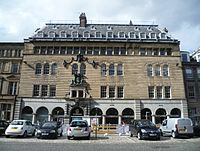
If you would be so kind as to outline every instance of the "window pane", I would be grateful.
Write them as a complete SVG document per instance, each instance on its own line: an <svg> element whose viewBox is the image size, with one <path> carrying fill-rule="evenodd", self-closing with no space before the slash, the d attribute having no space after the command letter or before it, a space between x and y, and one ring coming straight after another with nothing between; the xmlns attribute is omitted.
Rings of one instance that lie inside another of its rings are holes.
<svg viewBox="0 0 200 151"><path fill-rule="evenodd" d="M49 74L49 64L47 62L44 66L44 69L43 74Z"/></svg>
<svg viewBox="0 0 200 151"><path fill-rule="evenodd" d="M41 74L42 65L39 63L36 64L35 74Z"/></svg>
<svg viewBox="0 0 200 151"><path fill-rule="evenodd" d="M117 69L117 75L123 75L123 69L122 64L118 64Z"/></svg>
<svg viewBox="0 0 200 151"><path fill-rule="evenodd" d="M42 85L42 89L41 96L47 96L48 88L48 86L46 85Z"/></svg>
<svg viewBox="0 0 200 151"><path fill-rule="evenodd" d="M164 65L163 68L163 75L164 77L168 77L169 76L169 72L168 65Z"/></svg>
<svg viewBox="0 0 200 151"><path fill-rule="evenodd" d="M105 98L107 96L106 93L107 87L105 86L101 86L101 98Z"/></svg>
<svg viewBox="0 0 200 151"><path fill-rule="evenodd" d="M114 98L115 96L115 87L113 86L109 86L109 98Z"/></svg>
<svg viewBox="0 0 200 151"><path fill-rule="evenodd" d="M53 75L57 74L57 64L55 62L53 65L52 63L51 70L51 74Z"/></svg>
<svg viewBox="0 0 200 151"><path fill-rule="evenodd" d="M156 76L160 76L160 65L156 65L155 70L155 74Z"/></svg>
<svg viewBox="0 0 200 151"><path fill-rule="evenodd" d="M118 88L117 86L117 93L118 97L117 95L118 98L123 98L124 94L124 90L123 86L119 86Z"/></svg>
<svg viewBox="0 0 200 151"><path fill-rule="evenodd" d="M77 73L78 71L78 65L77 64L73 64L72 67L72 75Z"/></svg>
<svg viewBox="0 0 200 151"><path fill-rule="evenodd" d="M154 98L154 86L149 86L148 88L149 98Z"/></svg>
<svg viewBox="0 0 200 151"><path fill-rule="evenodd" d="M81 75L85 75L86 73L86 66L83 62L80 66L80 73Z"/></svg>
<svg viewBox="0 0 200 151"><path fill-rule="evenodd" d="M50 85L50 94L48 94L52 97L56 96L56 86L54 85Z"/></svg>
<svg viewBox="0 0 200 151"><path fill-rule="evenodd" d="M152 77L153 75L153 70L152 65L148 65L147 68L147 75L148 77Z"/></svg>
<svg viewBox="0 0 200 151"><path fill-rule="evenodd" d="M157 91L157 98L160 99L162 98L162 87L160 86L158 86L156 87Z"/></svg>
<svg viewBox="0 0 200 151"><path fill-rule="evenodd" d="M101 66L101 76L106 76L106 71L107 73L106 69L106 66L107 65L103 64Z"/></svg>
<svg viewBox="0 0 200 151"><path fill-rule="evenodd" d="M33 96L39 96L40 86L41 85L33 85Z"/></svg>
<svg viewBox="0 0 200 151"><path fill-rule="evenodd" d="M165 98L171 98L170 87L171 86L165 86Z"/></svg>
<svg viewBox="0 0 200 151"><path fill-rule="evenodd" d="M114 64L111 64L109 67L109 75L114 75L115 71L114 68Z"/></svg>

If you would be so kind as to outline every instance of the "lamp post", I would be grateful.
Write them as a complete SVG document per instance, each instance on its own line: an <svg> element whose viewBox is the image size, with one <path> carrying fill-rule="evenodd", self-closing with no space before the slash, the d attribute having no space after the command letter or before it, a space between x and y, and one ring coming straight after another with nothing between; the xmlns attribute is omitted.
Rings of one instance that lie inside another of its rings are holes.
<svg viewBox="0 0 200 151"><path fill-rule="evenodd" d="M151 112L146 112L146 116L145 114L146 118L147 121L148 118L148 114Z"/></svg>

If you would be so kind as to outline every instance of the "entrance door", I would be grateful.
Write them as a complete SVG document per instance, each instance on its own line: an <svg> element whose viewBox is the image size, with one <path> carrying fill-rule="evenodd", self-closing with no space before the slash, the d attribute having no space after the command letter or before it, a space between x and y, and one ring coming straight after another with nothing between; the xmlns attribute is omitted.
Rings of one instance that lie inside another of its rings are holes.
<svg viewBox="0 0 200 151"><path fill-rule="evenodd" d="M73 120L78 119L82 119L82 118L84 115L83 109L79 107L76 107L72 109L70 115L70 122Z"/></svg>

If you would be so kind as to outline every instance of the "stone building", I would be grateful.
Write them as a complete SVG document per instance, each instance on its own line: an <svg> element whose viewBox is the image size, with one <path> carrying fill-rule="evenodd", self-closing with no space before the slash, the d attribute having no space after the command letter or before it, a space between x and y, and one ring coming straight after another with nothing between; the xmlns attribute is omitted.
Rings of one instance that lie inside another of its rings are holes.
<svg viewBox="0 0 200 151"><path fill-rule="evenodd" d="M20 77L20 68L22 61L22 53L24 48L24 44L22 43L2 42L0 44L0 119L11 121L13 118L13 114L15 107L15 103L18 92L18 89Z"/></svg>
<svg viewBox="0 0 200 151"><path fill-rule="evenodd" d="M187 104L185 97L182 70L182 66L180 58L179 41L170 37L166 29L160 29L158 25L134 25L131 20L129 24L88 24L86 16L83 12L79 18L81 23L75 24L66 24L50 23L41 28L36 31L35 35L26 39L24 43L25 47L21 74L20 89L17 104L21 104L20 108L16 108L15 118L31 119L34 122L48 120L63 120L68 121L74 118L92 118L98 115L98 122L101 124L121 124L122 121L129 121L132 119L149 118L155 123L160 123L164 118L171 117L188 117Z"/></svg>
<svg viewBox="0 0 200 151"><path fill-rule="evenodd" d="M200 122L200 62L191 57L191 59L187 59L185 58L190 58L188 52L188 56L186 57L187 51L181 51L182 61L183 71L185 88L185 92L188 104L188 111L189 117L193 120L194 124L196 124Z"/></svg>

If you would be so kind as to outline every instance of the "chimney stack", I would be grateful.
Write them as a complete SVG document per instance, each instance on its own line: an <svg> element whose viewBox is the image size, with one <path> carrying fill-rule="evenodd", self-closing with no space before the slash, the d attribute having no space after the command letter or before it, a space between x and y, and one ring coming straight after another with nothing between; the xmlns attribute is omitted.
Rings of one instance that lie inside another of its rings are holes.
<svg viewBox="0 0 200 151"><path fill-rule="evenodd" d="M87 19L85 13L81 13L80 18L79 16L80 22L80 27L86 27L87 21Z"/></svg>

